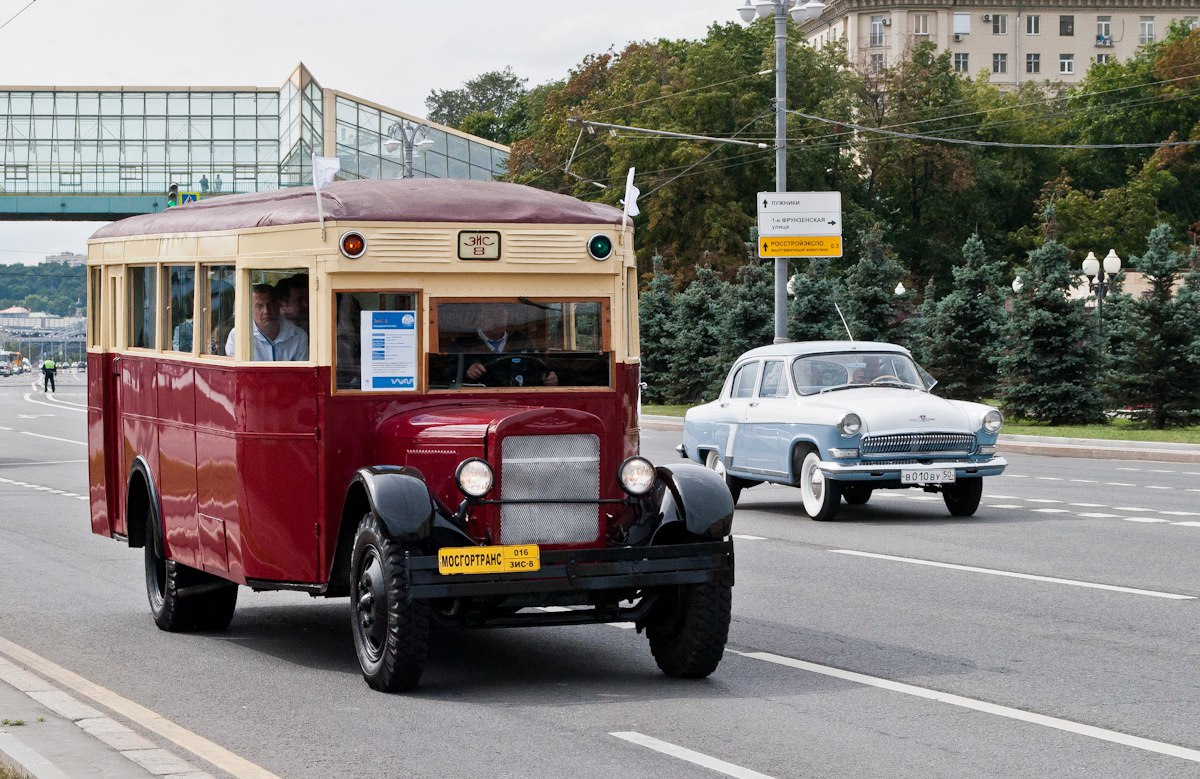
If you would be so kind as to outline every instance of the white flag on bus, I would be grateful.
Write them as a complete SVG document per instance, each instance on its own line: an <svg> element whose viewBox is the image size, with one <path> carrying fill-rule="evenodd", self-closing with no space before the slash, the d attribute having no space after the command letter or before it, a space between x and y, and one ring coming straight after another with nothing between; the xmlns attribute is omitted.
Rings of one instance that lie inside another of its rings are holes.
<svg viewBox="0 0 1200 779"><path fill-rule="evenodd" d="M340 158L336 157L325 157L312 155L313 177L314 188L319 189L332 183L336 174L340 171Z"/></svg>

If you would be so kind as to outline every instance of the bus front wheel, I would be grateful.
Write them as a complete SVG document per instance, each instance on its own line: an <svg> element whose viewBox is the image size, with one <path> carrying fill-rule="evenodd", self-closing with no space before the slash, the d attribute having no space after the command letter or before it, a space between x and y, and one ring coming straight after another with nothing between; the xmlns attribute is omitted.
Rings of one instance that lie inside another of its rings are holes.
<svg viewBox="0 0 1200 779"><path fill-rule="evenodd" d="M666 675L678 678L703 678L715 671L722 657L726 645L731 617L731 585L722 581L663 588L647 622L646 630L652 654L660 670Z"/></svg>
<svg viewBox="0 0 1200 779"><path fill-rule="evenodd" d="M351 558L351 590L352 630L356 651L364 678L371 688L385 692L400 692L415 689L421 676L428 650L430 616L428 603L409 599L406 571L408 549L384 535L374 514L366 513L358 528Z"/></svg>
<svg viewBox="0 0 1200 779"><path fill-rule="evenodd" d="M202 631L222 631L227 628L234 614L238 592L237 585L168 559L159 549L153 515L149 514L145 543L145 561L147 594L153 618L159 628L167 632Z"/></svg>

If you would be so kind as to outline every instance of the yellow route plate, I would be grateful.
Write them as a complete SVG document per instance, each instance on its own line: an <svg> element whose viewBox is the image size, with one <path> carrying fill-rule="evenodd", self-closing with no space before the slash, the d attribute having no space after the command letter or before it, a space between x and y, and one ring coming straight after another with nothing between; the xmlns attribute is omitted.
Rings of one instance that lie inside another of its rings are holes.
<svg viewBox="0 0 1200 779"><path fill-rule="evenodd" d="M540 570L540 549L535 543L524 545L502 545L471 547L443 548L438 551L438 569L440 574L464 574L509 573Z"/></svg>
<svg viewBox="0 0 1200 779"><path fill-rule="evenodd" d="M841 236L759 236L759 256L764 257L842 257Z"/></svg>

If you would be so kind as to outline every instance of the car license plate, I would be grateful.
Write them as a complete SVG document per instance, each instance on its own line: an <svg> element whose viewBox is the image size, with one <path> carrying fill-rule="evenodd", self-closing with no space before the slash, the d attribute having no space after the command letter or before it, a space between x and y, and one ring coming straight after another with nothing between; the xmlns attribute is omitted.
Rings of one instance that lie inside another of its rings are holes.
<svg viewBox="0 0 1200 779"><path fill-rule="evenodd" d="M504 545L469 547L443 548L438 551L438 569L440 574L471 574L510 573L540 570L540 549L535 543L524 545Z"/></svg>
<svg viewBox="0 0 1200 779"><path fill-rule="evenodd" d="M901 469L901 484L943 484L954 483L956 479L954 469L950 468L939 469L933 468L929 469Z"/></svg>

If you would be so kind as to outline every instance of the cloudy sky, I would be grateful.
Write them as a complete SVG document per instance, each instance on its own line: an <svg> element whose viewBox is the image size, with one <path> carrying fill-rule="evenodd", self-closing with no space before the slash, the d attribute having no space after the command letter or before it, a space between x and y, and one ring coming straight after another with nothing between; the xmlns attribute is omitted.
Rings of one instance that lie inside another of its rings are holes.
<svg viewBox="0 0 1200 779"><path fill-rule="evenodd" d="M424 100L433 89L453 89L480 73L509 66L531 86L563 77L588 54L621 48L629 41L704 37L709 24L738 21L738 0L337 0L32 0L0 0L0 84L7 86L279 86L301 61L322 85L418 115L425 114ZM66 250L82 253L97 224L0 222L0 263L37 262L46 255Z"/></svg>

